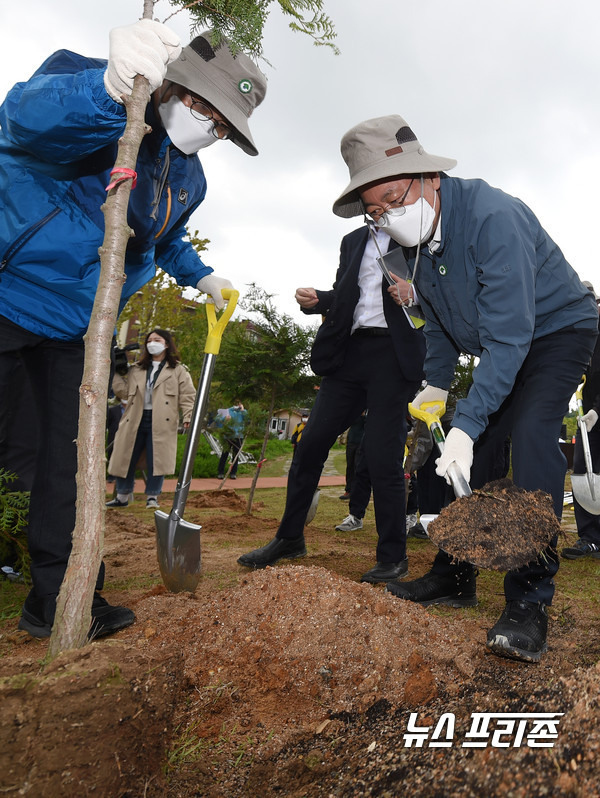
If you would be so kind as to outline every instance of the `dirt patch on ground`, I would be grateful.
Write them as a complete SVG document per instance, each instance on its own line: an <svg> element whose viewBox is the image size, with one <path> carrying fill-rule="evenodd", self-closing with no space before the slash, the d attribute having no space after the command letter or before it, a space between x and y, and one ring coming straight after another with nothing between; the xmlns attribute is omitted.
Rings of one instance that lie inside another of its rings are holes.
<svg viewBox="0 0 600 798"><path fill-rule="evenodd" d="M557 600L551 609L550 650L538 667L489 655L484 637L503 607L500 573L479 577L480 607L468 610L426 609L396 599L378 586L359 584L358 579L373 563L376 535L368 514L364 529L350 535L333 532L337 516L324 517L330 505L340 517L347 509L325 491L316 518L307 530L308 557L254 573L235 564L239 554L267 542L278 528L275 504L249 518L241 511L247 497L218 491L189 498L187 518L202 525L203 577L195 593L168 594L161 582L157 564L153 513L140 507L107 513L105 562L112 587L104 593L111 602L132 606L138 619L134 626L77 652L65 653L48 668L40 668L47 645L16 631L16 619L0 626L2 716L0 720L0 790L39 797L90 795L159 798L275 798L347 798L408 794L425 798L453 796L598 796L597 767L599 753L600 627L595 596L600 575L600 562L569 564L559 571ZM484 748L464 747L477 714L486 713L559 713L558 734L551 747L532 747L530 722L517 746L514 732L499 736L498 720L490 720L490 735ZM408 544L411 579L428 570L437 549L427 540ZM574 595L568 581L568 567L588 568L589 593ZM423 728L421 744L409 740L413 727Z"/></svg>
<svg viewBox="0 0 600 798"><path fill-rule="evenodd" d="M34 796L117 795L141 795L156 778L164 784L162 766L165 744L171 735L173 714L183 684L181 651L168 652L142 651L128 644L113 640L63 654L41 672L31 672L0 679L0 699L4 721L0 726L0 746L3 762L1 781L3 793Z"/></svg>
<svg viewBox="0 0 600 798"><path fill-rule="evenodd" d="M521 567L535 559L562 530L553 510L551 497L543 491L526 491L516 486L511 480L503 479L489 483L469 496L453 502L441 511L440 515L428 526L428 535L439 547L458 560L465 560L483 568L505 571Z"/></svg>

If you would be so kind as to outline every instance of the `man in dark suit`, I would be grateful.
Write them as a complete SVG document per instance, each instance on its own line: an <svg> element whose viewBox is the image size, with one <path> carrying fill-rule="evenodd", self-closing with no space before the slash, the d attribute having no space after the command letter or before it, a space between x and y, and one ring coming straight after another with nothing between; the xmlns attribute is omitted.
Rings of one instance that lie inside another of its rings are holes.
<svg viewBox="0 0 600 798"><path fill-rule="evenodd" d="M325 315L325 319L318 331L311 355L311 367L323 378L317 398L289 472L286 506L276 537L265 546L241 556L238 563L258 569L282 560L305 556L304 523L326 459L337 438L364 410L368 409L365 431L365 451L372 482L378 540L376 566L361 576L361 581L375 583L397 579L407 575L404 474L403 469L407 403L412 400L421 383L424 354L424 338L402 309L392 299L376 259L389 248L390 238L384 232L364 226L343 237L339 267L333 290L320 292L312 288L298 288L296 299L305 313ZM408 298L409 284L400 280L397 284L401 297Z"/></svg>

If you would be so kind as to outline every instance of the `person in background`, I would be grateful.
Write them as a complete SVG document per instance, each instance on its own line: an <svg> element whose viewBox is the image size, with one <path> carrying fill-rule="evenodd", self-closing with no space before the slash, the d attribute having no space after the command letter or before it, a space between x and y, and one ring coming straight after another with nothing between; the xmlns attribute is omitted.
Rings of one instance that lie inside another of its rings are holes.
<svg viewBox="0 0 600 798"><path fill-rule="evenodd" d="M405 493L403 462L406 433L407 404L417 390L423 375L424 340L422 331L415 328L408 314L392 300L378 260L391 244L387 232L364 226L343 237L336 280L332 290L324 291L308 287L297 288L296 299L304 313L326 316L316 335L311 354L311 366L314 372L323 377L312 412L289 470L285 510L275 538L264 546L241 556L237 561L242 565L255 568L265 567L281 560L306 556L304 525L328 454L339 435L367 408L364 444L366 460L372 485L377 535L376 564L359 578L362 582L377 583L404 578L408 572L408 559L406 554ZM406 282L399 290L406 297L410 288Z"/></svg>
<svg viewBox="0 0 600 798"><path fill-rule="evenodd" d="M300 441L304 430L308 421L308 415L303 413L299 421L295 426L290 439L292 446L293 450L292 459L295 455L296 451L298 445Z"/></svg>
<svg viewBox="0 0 600 798"><path fill-rule="evenodd" d="M600 414L600 337L595 348L589 365L585 372L586 380L582 390L582 402L585 415L582 420L586 426L592 459L592 465L594 473L600 472L600 426L597 422ZM578 535L577 541L571 546L563 548L561 552L562 557L569 560L580 560L587 557L600 560L600 514L596 515L590 513L582 507L573 494L574 512ZM581 434L578 430L575 442L573 461L573 474L583 474L586 470ZM600 300L591 282L583 281L586 287L594 297L597 307Z"/></svg>
<svg viewBox="0 0 600 798"><path fill-rule="evenodd" d="M362 446L359 449L354 469L354 475L352 480L348 507L349 513L339 524L335 526L335 530L343 532L361 530L363 526L363 522L371 497L372 489L367 462L364 450ZM364 442L364 434L362 439Z"/></svg>
<svg viewBox="0 0 600 798"><path fill-rule="evenodd" d="M143 354L138 362L132 366L126 376L115 373L112 385L115 395L127 403L115 436L113 449L108 468L110 474L116 477L116 497L105 505L110 508L125 508L134 489L135 472L141 456L145 453L146 469L146 507L152 509L159 508L158 501L165 475L175 473L179 414L182 413L184 429L188 429L196 394L189 371L181 363L173 337L168 330L155 329L146 336Z"/></svg>
<svg viewBox="0 0 600 798"><path fill-rule="evenodd" d="M520 488L550 492L558 518L562 513L566 460L559 446L560 429L572 395L591 356L598 333L598 312L593 298L527 205L480 180L463 180L445 174L457 161L427 153L406 121L396 114L363 121L343 136L341 150L352 179L333 206L334 213L347 219L366 213L378 227L403 247L412 281L407 297L390 285L389 294L398 305L419 303L425 317L427 386L412 400L415 406L431 402L445 404L461 352L479 357L467 396L459 401L435 472L449 481L449 465L456 463L467 482L474 473L473 488L480 488L497 467L497 453L511 436L513 480ZM536 663L547 649L548 606L552 600L558 561L555 540L536 560L506 575L504 584L506 603L502 616L487 634L487 647L495 654ZM405 583L390 582L386 588L398 597L426 605L438 603L469 607L476 603L476 571L468 562L455 562L440 550L429 573Z"/></svg>
<svg viewBox="0 0 600 798"><path fill-rule="evenodd" d="M218 308L225 306L221 291L232 285L200 260L186 234L187 222L206 196L206 180L197 152L227 139L250 155L258 154L248 127L248 118L264 98L267 81L252 61L241 53L234 55L225 41L213 45L211 31L197 36L182 50L177 34L158 22L146 19L110 32L108 61L63 50L51 54L29 79L17 82L0 106L0 251L0 392L12 391L10 358L20 353L32 386L40 432L30 506L28 539L33 586L25 601L18 627L39 638L51 635L57 597L69 558L75 519L77 454L76 445L84 351L83 337L88 328L100 272L99 250L104 240L103 206L107 187L120 176L112 173L127 117L124 101L131 93L136 73L148 78L151 94L144 117L150 131L143 137L135 167L136 183L129 202L127 221L133 232L127 244L124 268L125 276L120 307L154 276L157 264L184 286L191 286L210 295ZM92 605L94 636L108 635L134 622L135 616L129 608L111 606L101 594L105 569L101 564Z"/></svg>
<svg viewBox="0 0 600 798"><path fill-rule="evenodd" d="M345 491L339 498L343 501L349 500L358 460L359 452L363 440L366 418L366 410L351 424L347 432L346 443L346 460L345 483Z"/></svg>
<svg viewBox="0 0 600 798"><path fill-rule="evenodd" d="M218 465L218 479L224 479L228 457L231 453L232 464L229 476L231 479L236 480L240 454L242 449L247 419L247 412L240 400L235 398L224 419L224 424L226 431L224 440L222 453Z"/></svg>

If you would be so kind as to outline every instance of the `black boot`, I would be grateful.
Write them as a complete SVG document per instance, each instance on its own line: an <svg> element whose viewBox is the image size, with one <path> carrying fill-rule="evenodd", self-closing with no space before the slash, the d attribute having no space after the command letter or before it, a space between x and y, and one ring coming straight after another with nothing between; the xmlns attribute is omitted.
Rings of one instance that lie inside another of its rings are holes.
<svg viewBox="0 0 600 798"><path fill-rule="evenodd" d="M466 562L458 565L452 566L446 574L435 573L430 571L418 579L402 583L396 582L391 582L386 585L386 591L392 593L396 596L426 606L437 604L441 604L457 608L476 606L478 602L476 594L476 577L478 573L474 567Z"/></svg>
<svg viewBox="0 0 600 798"><path fill-rule="evenodd" d="M291 539L285 539L276 537L266 545L241 556L238 558L237 562L242 565L255 568L263 568L274 564L283 559L292 559L302 557L307 555L304 537L300 536L299 538Z"/></svg>

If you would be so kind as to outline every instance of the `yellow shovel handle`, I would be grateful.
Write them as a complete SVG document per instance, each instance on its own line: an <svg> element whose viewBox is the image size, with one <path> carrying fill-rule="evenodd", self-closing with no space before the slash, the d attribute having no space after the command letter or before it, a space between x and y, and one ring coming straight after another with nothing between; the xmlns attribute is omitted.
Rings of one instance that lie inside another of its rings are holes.
<svg viewBox="0 0 600 798"><path fill-rule="evenodd" d="M575 393L576 398L577 402L578 415L581 416L583 415L582 394L583 389L586 382L586 378L585 373L582 377L582 382L578 387Z"/></svg>
<svg viewBox="0 0 600 798"><path fill-rule="evenodd" d="M215 305L211 302L205 302L208 326L208 333L204 350L205 353L216 355L219 353L223 332L235 309L239 296L239 290L225 288L220 291L224 299L228 300L226 305L221 315L217 320Z"/></svg>
<svg viewBox="0 0 600 798"><path fill-rule="evenodd" d="M425 422L430 430L431 429L431 425L439 421L446 411L446 404L441 400L427 402L416 408L412 403L407 404L409 412L414 418Z"/></svg>

